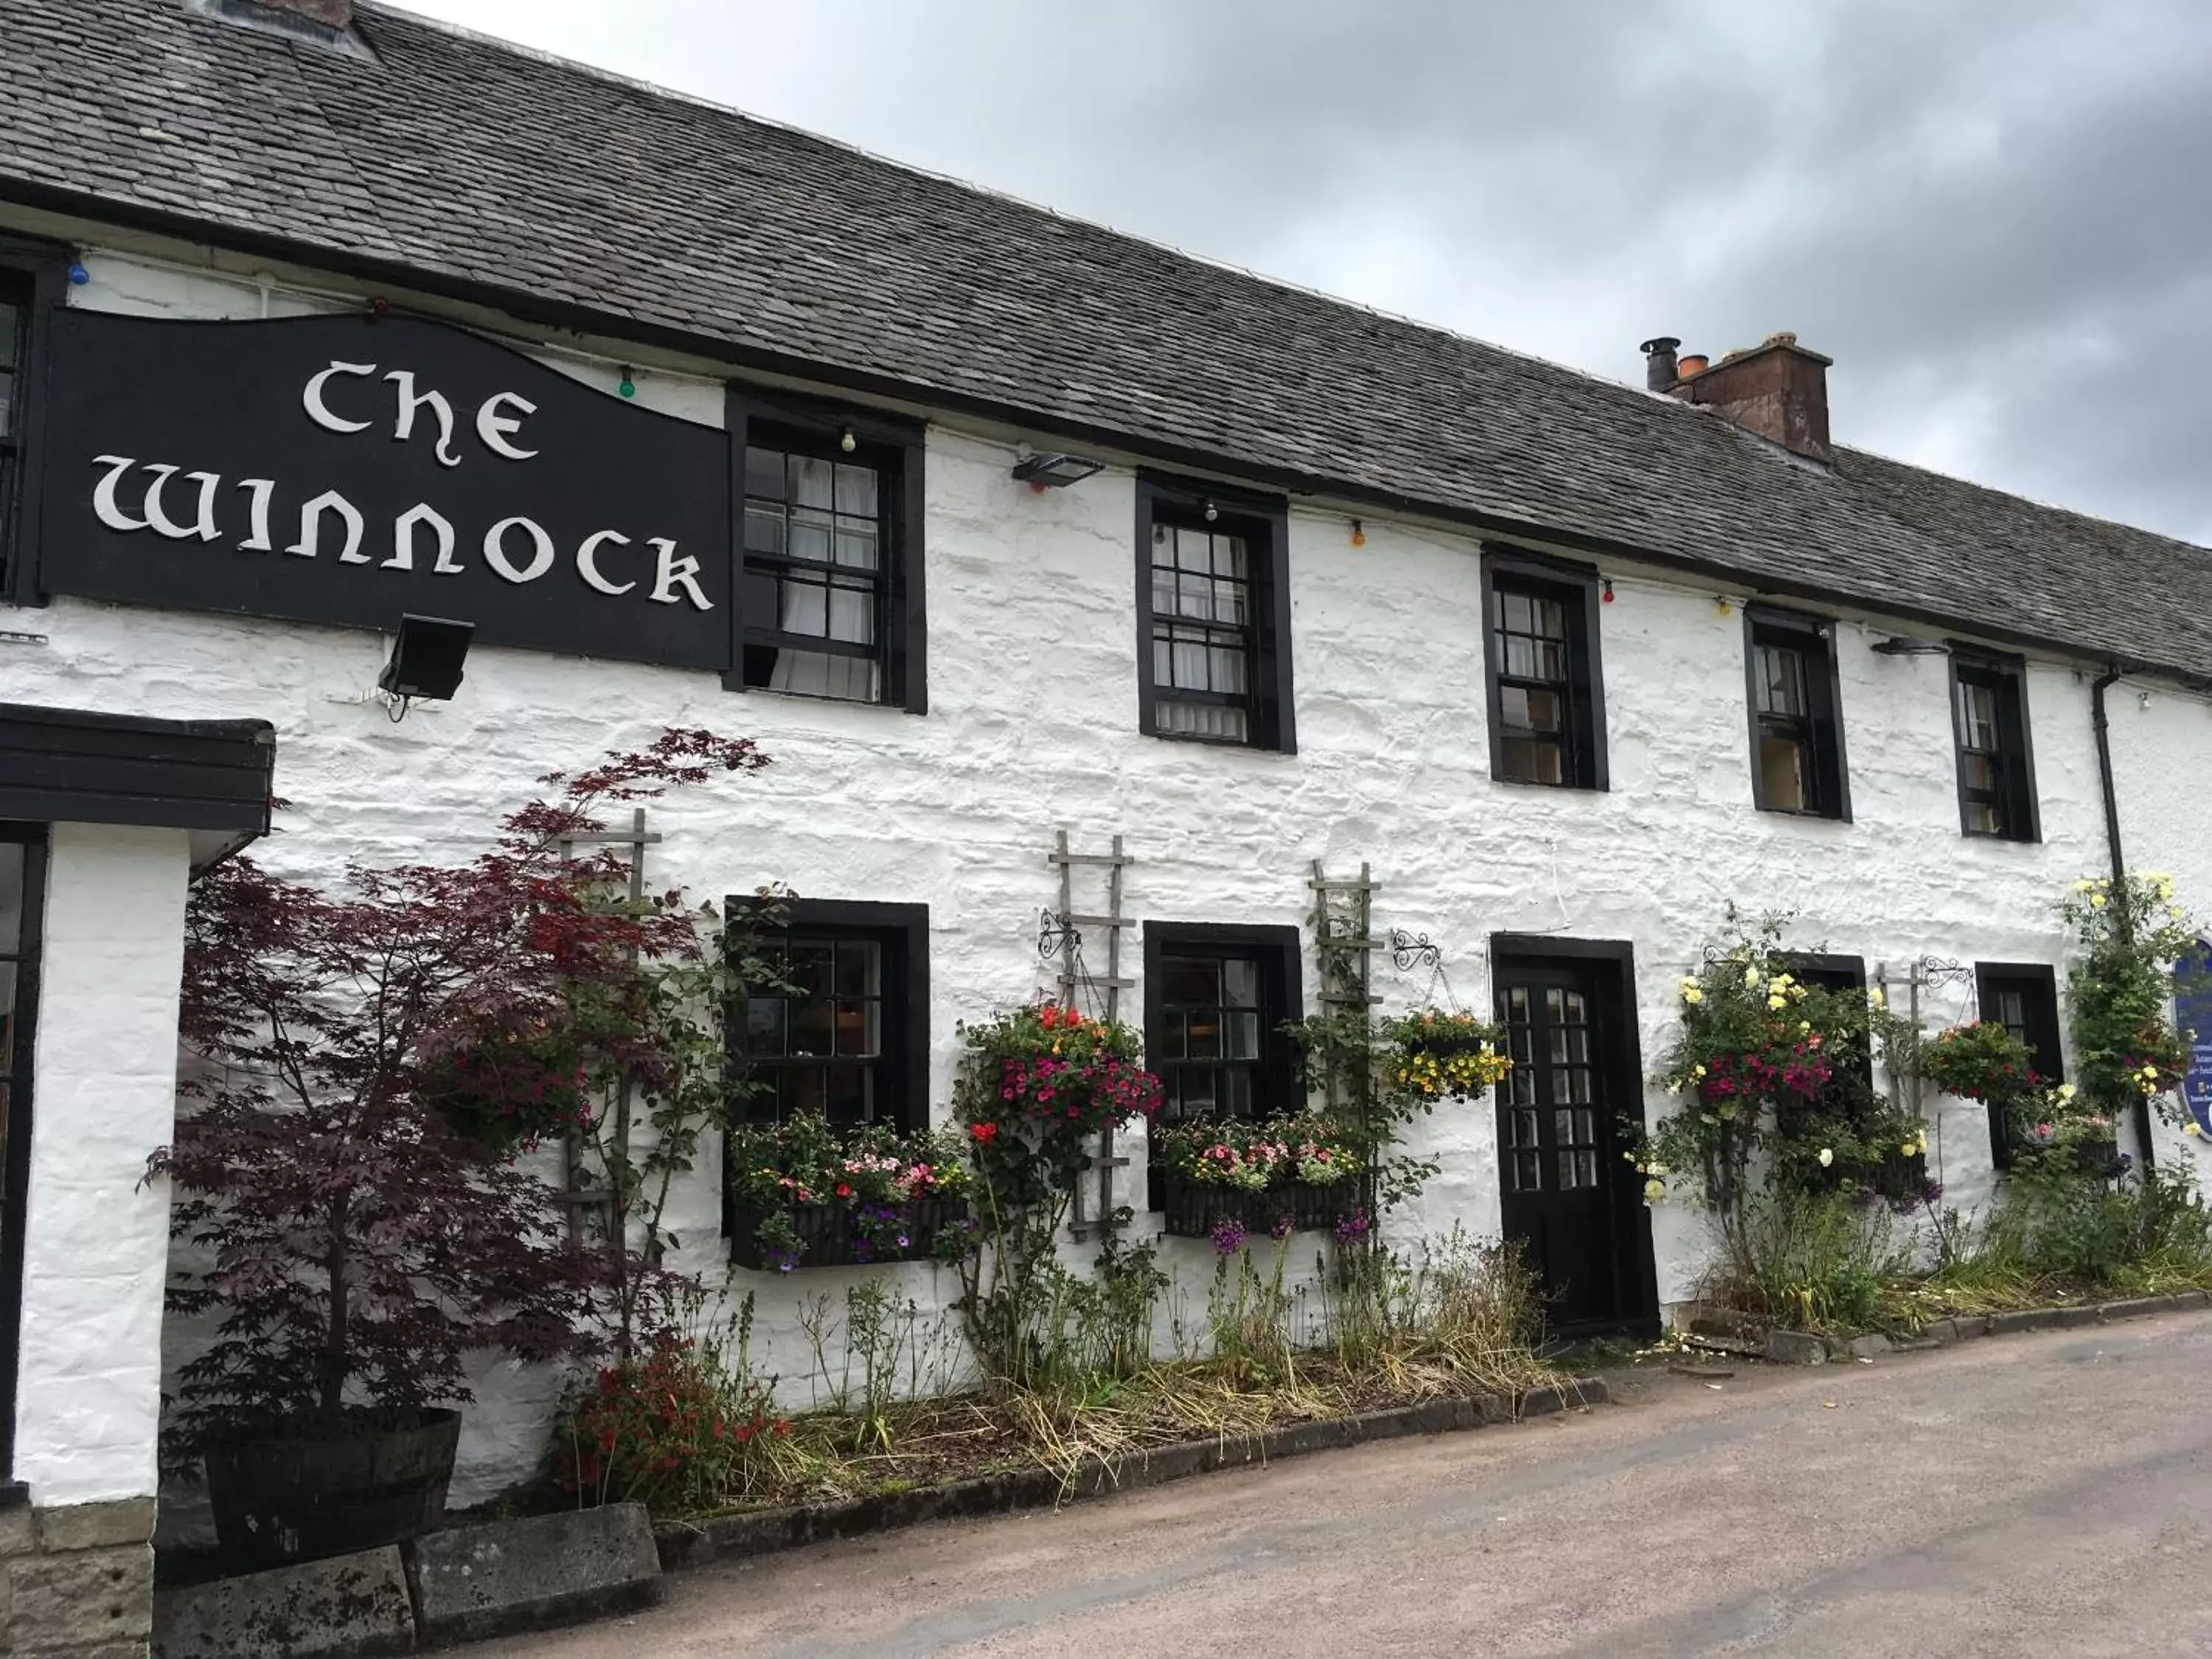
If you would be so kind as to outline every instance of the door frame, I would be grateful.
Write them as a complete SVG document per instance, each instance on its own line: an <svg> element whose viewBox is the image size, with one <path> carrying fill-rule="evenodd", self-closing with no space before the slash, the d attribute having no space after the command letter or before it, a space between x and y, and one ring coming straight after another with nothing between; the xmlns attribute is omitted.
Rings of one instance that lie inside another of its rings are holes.
<svg viewBox="0 0 2212 1659"><path fill-rule="evenodd" d="M1599 999L1600 1050L1616 1117L1629 1115L1646 1122L1633 945L1626 940L1595 940L1503 933L1492 934L1489 945L1492 998L1511 966L1574 968L1589 971ZM1574 1334L1615 1331L1643 1338L1657 1334L1660 1321L1650 1210L1644 1200L1641 1179L1620 1158L1607 1158L1605 1181L1612 1224L1615 1316L1611 1320L1577 1325Z"/></svg>
<svg viewBox="0 0 2212 1659"><path fill-rule="evenodd" d="M24 847L22 911L16 949L17 978L15 1002L17 1041L10 1067L6 1110L4 1226L0 1224L0 1507L15 1485L13 1466L21 1335L21 1327L26 1238L45 901L50 846L49 825L0 820L0 842Z"/></svg>

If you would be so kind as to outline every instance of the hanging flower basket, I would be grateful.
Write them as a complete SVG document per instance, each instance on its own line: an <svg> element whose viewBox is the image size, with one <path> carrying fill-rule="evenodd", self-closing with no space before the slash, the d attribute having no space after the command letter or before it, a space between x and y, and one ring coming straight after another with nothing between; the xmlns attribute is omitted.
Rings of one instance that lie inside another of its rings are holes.
<svg viewBox="0 0 2212 1659"><path fill-rule="evenodd" d="M732 1197L729 1220L732 1262L756 1270L788 1272L802 1266L850 1266L927 1257L951 1249L966 1238L972 1175L955 1133L926 1131L903 1136L881 1124L838 1131L817 1115L802 1114L777 1124L745 1127L732 1133L727 1153Z"/></svg>
<svg viewBox="0 0 2212 1659"><path fill-rule="evenodd" d="M1396 1051L1390 1062L1390 1080L1399 1087L1431 1103L1451 1096L1477 1100L1510 1071L1512 1062L1504 1049L1503 1028L1461 1012L1428 1007L1382 1023L1378 1036Z"/></svg>

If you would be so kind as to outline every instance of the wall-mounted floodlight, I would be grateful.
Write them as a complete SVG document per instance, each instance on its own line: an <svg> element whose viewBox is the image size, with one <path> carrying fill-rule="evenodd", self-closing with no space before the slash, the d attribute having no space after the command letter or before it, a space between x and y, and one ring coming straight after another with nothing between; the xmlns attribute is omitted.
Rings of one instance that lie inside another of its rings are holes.
<svg viewBox="0 0 2212 1659"><path fill-rule="evenodd" d="M464 665L474 633L474 623L409 614L402 617L390 659L378 681L379 689L400 701L451 699L464 678Z"/></svg>
<svg viewBox="0 0 2212 1659"><path fill-rule="evenodd" d="M1950 655L1950 647L1941 641L1911 636L1896 636L1876 642L1870 647L1875 653L1887 656Z"/></svg>
<svg viewBox="0 0 2212 1659"><path fill-rule="evenodd" d="M1091 459L1063 453L1047 453L1032 455L1018 462L1011 473L1016 480L1027 482L1036 490L1070 486L1103 471L1104 463Z"/></svg>

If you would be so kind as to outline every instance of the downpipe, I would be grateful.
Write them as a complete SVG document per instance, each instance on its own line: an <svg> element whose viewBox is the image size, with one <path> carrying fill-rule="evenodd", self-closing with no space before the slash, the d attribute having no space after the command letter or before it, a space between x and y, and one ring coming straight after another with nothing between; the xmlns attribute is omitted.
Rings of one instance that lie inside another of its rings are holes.
<svg viewBox="0 0 2212 1659"><path fill-rule="evenodd" d="M2123 677L2117 664L2092 683L2093 718L2113 891L2116 900L2124 886L2125 866L2111 749L2106 692ZM2148 1170L2154 1160L2152 1141L2152 1121L2148 1101L2139 1097L2135 1103L2135 1126L2143 1169Z"/></svg>

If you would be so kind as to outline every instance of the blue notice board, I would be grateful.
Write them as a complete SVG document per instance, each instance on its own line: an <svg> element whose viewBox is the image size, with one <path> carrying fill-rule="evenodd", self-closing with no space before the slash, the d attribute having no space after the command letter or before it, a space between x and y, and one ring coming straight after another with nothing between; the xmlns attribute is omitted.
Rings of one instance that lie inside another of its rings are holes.
<svg viewBox="0 0 2212 1659"><path fill-rule="evenodd" d="M2197 951L2175 965L2177 1027L2184 1035L2193 1031L2184 1084L2185 1098L2201 1130L2212 1136L2212 946L2201 943Z"/></svg>

